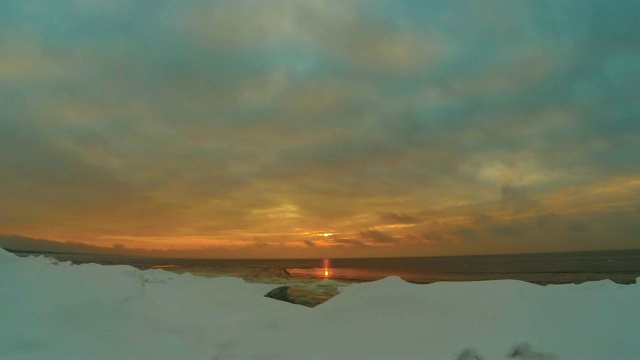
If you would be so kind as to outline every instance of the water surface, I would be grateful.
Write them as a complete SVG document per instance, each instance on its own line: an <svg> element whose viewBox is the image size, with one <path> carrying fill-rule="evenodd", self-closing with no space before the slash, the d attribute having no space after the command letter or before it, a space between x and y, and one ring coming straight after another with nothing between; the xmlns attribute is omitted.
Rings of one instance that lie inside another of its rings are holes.
<svg viewBox="0 0 640 360"><path fill-rule="evenodd" d="M58 254L50 255L62 261L71 261L75 263L126 264L142 269L159 268L180 273L186 272L206 276L236 276L251 280L275 281L284 280L316 281L329 279L345 282L361 282L375 280L394 275L415 283L428 283L440 281L467 281L509 279L521 280L539 284L562 284L607 279L620 283L635 283L636 278L640 276L640 250L605 251L532 254L441 257L381 258L333 259L160 259L119 256L73 254Z"/></svg>

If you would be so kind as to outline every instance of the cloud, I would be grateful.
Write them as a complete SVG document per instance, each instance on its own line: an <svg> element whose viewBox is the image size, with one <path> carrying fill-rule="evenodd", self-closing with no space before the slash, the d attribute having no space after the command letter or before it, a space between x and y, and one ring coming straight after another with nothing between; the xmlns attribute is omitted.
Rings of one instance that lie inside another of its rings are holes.
<svg viewBox="0 0 640 360"><path fill-rule="evenodd" d="M457 240L439 231L430 231L424 234L423 233L422 238L429 242L435 243L439 243L452 241L456 241Z"/></svg>
<svg viewBox="0 0 640 360"><path fill-rule="evenodd" d="M305 242L303 243L310 247L315 247L316 245L313 241L307 240L302 241Z"/></svg>
<svg viewBox="0 0 640 360"><path fill-rule="evenodd" d="M483 226L490 225L495 223L496 219L492 216L488 214L482 213L478 213L480 214L475 214L472 218L474 223Z"/></svg>
<svg viewBox="0 0 640 360"><path fill-rule="evenodd" d="M529 230L529 226L525 227L518 225L520 224L507 222L505 223L495 224L488 227L487 229L490 233L501 236L510 237L518 237L523 235Z"/></svg>
<svg viewBox="0 0 640 360"><path fill-rule="evenodd" d="M255 240L251 245L252 248L257 249L264 249L270 246L270 244L264 241L259 240Z"/></svg>
<svg viewBox="0 0 640 360"><path fill-rule="evenodd" d="M575 220L577 221L571 221L569 224L569 229L574 232L585 232L589 230L589 226L585 223L580 221Z"/></svg>
<svg viewBox="0 0 640 360"><path fill-rule="evenodd" d="M389 212L378 213L381 222L388 224L415 224L420 222L420 219L414 216L409 215L405 213L399 212L401 213Z"/></svg>
<svg viewBox="0 0 640 360"><path fill-rule="evenodd" d="M0 80L6 84L20 85L24 84L44 81L61 82L73 79L77 79L82 75L86 75L88 68L87 64L94 62L96 54L85 51L77 51L70 53L57 53L49 50L43 45L33 40L17 40L0 43L0 50L4 55L0 60Z"/></svg>
<svg viewBox="0 0 640 360"><path fill-rule="evenodd" d="M464 226L460 226L462 227L455 228L453 232L455 236L459 241L468 242L476 241L480 239L479 235L478 235L477 231L469 227Z"/></svg>
<svg viewBox="0 0 640 360"><path fill-rule="evenodd" d="M330 239L329 244L334 245L352 247L368 247L369 245L363 241L352 239L335 238L335 239Z"/></svg>
<svg viewBox="0 0 640 360"><path fill-rule="evenodd" d="M539 215L535 217L535 224L540 227L543 228L556 225L560 220L561 216L551 213L547 213L545 214Z"/></svg>
<svg viewBox="0 0 640 360"><path fill-rule="evenodd" d="M143 197L136 188L100 168L88 164L73 154L50 144L40 129L22 123L5 120L0 122L0 166L3 170L0 176L4 185L0 189L3 201L0 205L2 212L10 212L14 217L23 221L27 221L36 217L42 219L40 225L58 223L71 214L78 216L90 212L101 212L113 207L121 206L130 202L140 201Z"/></svg>
<svg viewBox="0 0 640 360"><path fill-rule="evenodd" d="M519 187L515 187L508 185L502 185L501 190L502 208L510 209L515 213L521 213L537 207L539 206L539 203L532 199L531 199L529 195L524 188Z"/></svg>
<svg viewBox="0 0 640 360"><path fill-rule="evenodd" d="M229 48L252 49L279 48L285 45L296 49L299 54L293 56L294 66L307 67L319 63L314 58L342 61L357 71L365 70L371 75L382 72L397 74L422 70L435 62L441 49L438 42L428 34L397 28L366 15L366 7L356 2L348 3L337 1L299 1L282 0L269 2L254 1L248 2L219 1L215 4L188 10L186 15L179 15L178 27L186 26L197 44L206 48L221 46Z"/></svg>
<svg viewBox="0 0 640 360"><path fill-rule="evenodd" d="M364 239L369 243L374 244L394 244L398 242L398 239L392 236L380 231L371 229L367 229L360 232L360 236Z"/></svg>

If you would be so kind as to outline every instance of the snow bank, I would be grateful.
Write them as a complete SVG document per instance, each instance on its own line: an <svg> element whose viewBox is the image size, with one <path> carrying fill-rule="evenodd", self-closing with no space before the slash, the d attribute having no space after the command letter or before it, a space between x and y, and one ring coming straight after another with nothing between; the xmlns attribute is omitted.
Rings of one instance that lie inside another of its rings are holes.
<svg viewBox="0 0 640 360"><path fill-rule="evenodd" d="M524 359L551 359L554 353L559 359L639 359L640 312L636 310L640 295L640 285L619 285L607 280L576 285L539 286L517 281L496 281L415 285L393 277L370 283L356 284L343 288L341 294L313 309L264 298L274 284L250 284L236 278L204 278L186 274L179 275L158 269L140 271L129 266L71 265L42 257L20 258L0 249L0 359L313 359L475 359L506 359L511 355Z"/></svg>

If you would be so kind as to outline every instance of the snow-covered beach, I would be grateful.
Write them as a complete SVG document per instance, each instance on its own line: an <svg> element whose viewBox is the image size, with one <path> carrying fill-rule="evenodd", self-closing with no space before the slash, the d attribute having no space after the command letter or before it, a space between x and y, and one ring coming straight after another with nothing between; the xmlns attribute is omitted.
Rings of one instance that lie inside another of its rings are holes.
<svg viewBox="0 0 640 360"><path fill-rule="evenodd" d="M578 285L557 285L541 286L510 280L419 285L407 283L396 277L344 287L338 296L312 309L263 297L274 284L252 284L236 278L207 278L155 269L143 271L128 266L74 265L43 257L21 258L0 249L0 302L3 308L0 324L0 358L5 359L400 359L473 359L476 353L483 359L504 359L512 355L524 359L637 359L640 353L640 313L636 310L640 295L640 284L621 285L608 281L591 282ZM530 352L513 350L523 342L532 347Z"/></svg>

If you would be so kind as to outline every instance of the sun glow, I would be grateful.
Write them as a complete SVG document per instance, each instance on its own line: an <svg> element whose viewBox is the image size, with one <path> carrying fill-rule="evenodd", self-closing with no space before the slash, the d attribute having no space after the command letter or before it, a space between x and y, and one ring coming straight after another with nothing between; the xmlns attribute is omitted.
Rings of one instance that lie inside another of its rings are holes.
<svg viewBox="0 0 640 360"><path fill-rule="evenodd" d="M324 237L334 236L333 235L335 234L328 232L319 232L321 233L316 233L315 236Z"/></svg>

